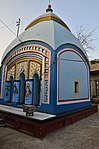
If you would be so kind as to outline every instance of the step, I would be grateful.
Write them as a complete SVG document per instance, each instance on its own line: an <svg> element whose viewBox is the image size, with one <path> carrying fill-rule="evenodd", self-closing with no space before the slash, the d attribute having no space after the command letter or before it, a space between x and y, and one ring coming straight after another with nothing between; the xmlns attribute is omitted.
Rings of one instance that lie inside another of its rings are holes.
<svg viewBox="0 0 99 149"><path fill-rule="evenodd" d="M0 118L0 124L4 124L5 123L4 119Z"/></svg>
<svg viewBox="0 0 99 149"><path fill-rule="evenodd" d="M1 112L0 114L0 118L2 116Z"/></svg>
<svg viewBox="0 0 99 149"><path fill-rule="evenodd" d="M0 118L0 127L4 127L5 126L5 122L4 119Z"/></svg>
<svg viewBox="0 0 99 149"><path fill-rule="evenodd" d="M0 124L0 127L5 127L5 124Z"/></svg>

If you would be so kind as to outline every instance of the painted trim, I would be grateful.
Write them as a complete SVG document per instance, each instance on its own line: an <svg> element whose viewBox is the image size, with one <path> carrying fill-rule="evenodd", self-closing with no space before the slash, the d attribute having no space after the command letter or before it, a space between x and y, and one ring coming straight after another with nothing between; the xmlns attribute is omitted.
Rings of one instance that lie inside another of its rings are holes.
<svg viewBox="0 0 99 149"><path fill-rule="evenodd" d="M8 64L7 66L9 67L10 66L16 62L18 62L20 58L20 60L34 60L36 56L36 58L39 63L42 63L42 56L38 55L40 54L35 54L31 53L33 54L29 53L23 53L25 54L20 54L20 56L17 56L12 59Z"/></svg>
<svg viewBox="0 0 99 149"><path fill-rule="evenodd" d="M75 50L71 48L66 48L64 49L59 52L58 51L57 58L57 62L58 60L57 65L57 105L65 104L76 103L88 101L90 101L90 88L88 78L88 67L87 63L83 57L82 57L80 53L79 53ZM74 99L69 99L67 100L68 99L60 100L59 97L59 90L60 84L59 86L60 74L60 70L59 72L60 68L60 60L58 61L59 58L61 54L65 52L70 52L68 51L76 53L79 57L80 55L80 57L83 61L84 62L87 69L87 78L88 92L88 98L84 98Z"/></svg>
<svg viewBox="0 0 99 149"><path fill-rule="evenodd" d="M74 100L70 101L71 100L67 101L66 100L62 102L58 102L57 105L64 105L77 103L87 102L90 101L90 98L84 98L86 99L81 98L83 99Z"/></svg>
<svg viewBox="0 0 99 149"><path fill-rule="evenodd" d="M65 43L67 44L63 44L56 49L57 53L62 49L69 49L67 48L72 49L73 49L77 51L79 54L80 52L80 56L81 54L85 60L86 61L88 66L90 67L87 55L85 54L83 50L78 47L77 45L70 43Z"/></svg>
<svg viewBox="0 0 99 149"><path fill-rule="evenodd" d="M18 55L21 55L19 54L30 52L39 54L45 57L49 58L49 55L46 54L46 51L49 51L50 54L50 50L47 50L49 49L40 45L34 44L27 44L27 45L20 47L14 51L6 58L5 62L6 66L12 59ZM38 48L42 48L42 51L39 51Z"/></svg>
<svg viewBox="0 0 99 149"><path fill-rule="evenodd" d="M70 31L69 27L60 19L55 17L51 15L52 16L45 16L38 18L29 24L25 29L26 30L27 30L36 24L40 22L53 20L54 21L55 21L60 24L64 27Z"/></svg>

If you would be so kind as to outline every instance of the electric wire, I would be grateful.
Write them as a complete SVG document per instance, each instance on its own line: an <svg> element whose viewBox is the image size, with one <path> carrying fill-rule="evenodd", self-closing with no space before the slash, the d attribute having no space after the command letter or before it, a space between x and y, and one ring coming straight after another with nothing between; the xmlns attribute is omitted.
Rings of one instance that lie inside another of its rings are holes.
<svg viewBox="0 0 99 149"><path fill-rule="evenodd" d="M1 23L7 28L8 28L8 29L13 35L18 38L18 39L21 44L22 42L19 38L20 37L17 37L17 35L5 24L0 18Z"/></svg>
<svg viewBox="0 0 99 149"><path fill-rule="evenodd" d="M71 59L59 58L59 60L69 61L74 62L87 62L85 60L81 60ZM88 62L90 62L89 60Z"/></svg>
<svg viewBox="0 0 99 149"><path fill-rule="evenodd" d="M54 62L50 64L50 67L49 65L47 69L49 70L55 63L55 62L59 60L59 61L63 60L61 61L74 62L85 63L87 61L83 60L77 60L65 59L59 58L55 58ZM42 77L45 73L46 74L45 70L41 75ZM89 60L88 62L90 62Z"/></svg>
<svg viewBox="0 0 99 149"><path fill-rule="evenodd" d="M2 25L3 23L5 27L8 28L8 29L13 35L17 37L21 44L22 42L18 36L7 26L9 26L13 24L14 24L14 23L7 25L0 19L0 20L2 23ZM76 61L80 62L84 62L82 61L77 60L65 59L68 61L73 61L78 62ZM3 27L0 28L1 30ZM50 0L49 0L49 4L50 2ZM90 61L89 60L89 62L90 62Z"/></svg>
<svg viewBox="0 0 99 149"><path fill-rule="evenodd" d="M11 26L15 24L16 23L12 23L8 25L7 26ZM2 29L6 27L6 26L2 26L1 28L0 26L0 29Z"/></svg>

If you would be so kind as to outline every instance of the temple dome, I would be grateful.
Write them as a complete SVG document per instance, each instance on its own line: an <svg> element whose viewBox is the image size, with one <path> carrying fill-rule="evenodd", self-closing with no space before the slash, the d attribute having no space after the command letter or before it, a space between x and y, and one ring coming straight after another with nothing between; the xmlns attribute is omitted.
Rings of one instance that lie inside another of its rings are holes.
<svg viewBox="0 0 99 149"><path fill-rule="evenodd" d="M20 42L33 41L38 41L43 42L49 45L55 50L60 46L64 44L70 43L68 44L73 44L81 49L83 53L87 56L86 52L82 46L81 45L77 38L73 35L68 26L56 15L51 11L48 11L42 15L29 24L25 29L25 31L19 35L19 37L13 40L6 49L2 57L2 61L8 53L9 52L16 46L21 43Z"/></svg>
<svg viewBox="0 0 99 149"><path fill-rule="evenodd" d="M52 12L49 11L45 13L44 14L37 18L28 25L25 29L26 30L30 28L36 24L43 21L48 21L52 20L60 24L70 31L69 27L56 15Z"/></svg>

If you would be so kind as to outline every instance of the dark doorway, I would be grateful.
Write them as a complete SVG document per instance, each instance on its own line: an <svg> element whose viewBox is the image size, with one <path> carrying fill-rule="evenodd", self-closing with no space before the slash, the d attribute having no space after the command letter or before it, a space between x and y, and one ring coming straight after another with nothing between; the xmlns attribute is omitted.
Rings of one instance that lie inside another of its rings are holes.
<svg viewBox="0 0 99 149"><path fill-rule="evenodd" d="M25 74L22 72L20 75L20 103L23 104L25 99Z"/></svg>
<svg viewBox="0 0 99 149"><path fill-rule="evenodd" d="M9 79L10 82L11 80L11 91L10 98L10 102L12 102L13 92L13 76L11 75Z"/></svg>
<svg viewBox="0 0 99 149"><path fill-rule="evenodd" d="M40 82L39 77L37 73L36 72L33 76L34 85L33 90L33 105L37 105L35 106L39 105L40 99Z"/></svg>
<svg viewBox="0 0 99 149"><path fill-rule="evenodd" d="M13 76L10 76L10 77L9 81L13 82Z"/></svg>

